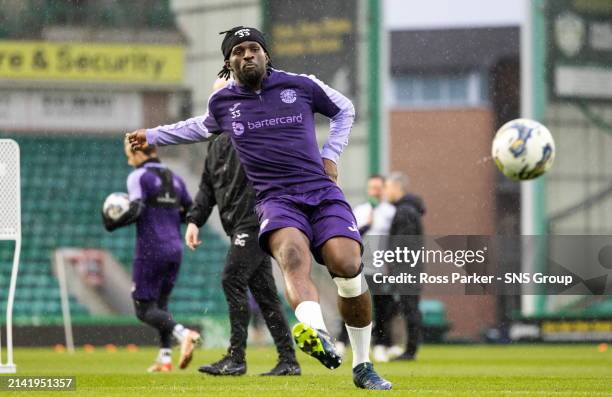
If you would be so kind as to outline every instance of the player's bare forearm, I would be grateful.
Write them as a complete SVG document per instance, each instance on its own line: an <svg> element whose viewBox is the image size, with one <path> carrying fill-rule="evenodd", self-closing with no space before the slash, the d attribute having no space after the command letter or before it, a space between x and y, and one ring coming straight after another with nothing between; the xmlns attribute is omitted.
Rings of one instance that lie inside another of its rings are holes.
<svg viewBox="0 0 612 397"><path fill-rule="evenodd" d="M146 129L139 129L126 134L126 138L133 150L142 150L147 149L148 145L146 137Z"/></svg>
<svg viewBox="0 0 612 397"><path fill-rule="evenodd" d="M338 176L338 172L336 163L329 159L323 157L323 161L325 172L336 184L337 182Z"/></svg>

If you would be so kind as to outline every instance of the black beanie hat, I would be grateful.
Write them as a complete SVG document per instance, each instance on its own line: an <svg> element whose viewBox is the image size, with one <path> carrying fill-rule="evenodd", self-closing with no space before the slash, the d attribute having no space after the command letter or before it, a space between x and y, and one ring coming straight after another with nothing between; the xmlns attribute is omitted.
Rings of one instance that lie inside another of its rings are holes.
<svg viewBox="0 0 612 397"><path fill-rule="evenodd" d="M259 43L269 57L269 53L267 49L266 42L263 34L258 30L254 28L241 26L237 26L227 31L221 32L219 34L226 34L222 42L221 49L224 57L224 61L227 61L230 57L233 47L245 41L253 41ZM223 69L219 72L218 77L228 79L230 75L230 70L224 65Z"/></svg>

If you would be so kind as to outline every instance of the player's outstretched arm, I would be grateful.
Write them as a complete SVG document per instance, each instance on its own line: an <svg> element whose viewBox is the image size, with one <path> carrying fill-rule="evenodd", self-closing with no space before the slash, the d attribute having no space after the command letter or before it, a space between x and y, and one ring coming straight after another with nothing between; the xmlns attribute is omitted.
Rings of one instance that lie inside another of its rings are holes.
<svg viewBox="0 0 612 397"><path fill-rule="evenodd" d="M148 145L163 146L167 145L186 144L204 141L208 140L221 133L222 131L211 112L207 110L204 115L194 117L172 124L164 125L153 128L145 129L140 129L127 134L127 139L134 150L143 150Z"/></svg>

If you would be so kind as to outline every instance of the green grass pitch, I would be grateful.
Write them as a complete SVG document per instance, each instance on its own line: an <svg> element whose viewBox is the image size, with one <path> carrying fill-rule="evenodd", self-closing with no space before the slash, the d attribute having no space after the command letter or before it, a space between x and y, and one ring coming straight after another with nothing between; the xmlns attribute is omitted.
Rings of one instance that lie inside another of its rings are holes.
<svg viewBox="0 0 612 397"><path fill-rule="evenodd" d="M198 350L191 365L187 370L164 374L146 374L145 370L152 362L157 350L145 347L134 353L120 347L114 354L99 347L93 353L87 353L80 349L73 355L55 352L51 349L15 349L15 360L18 366L18 375L76 375L77 392L27 392L17 393L2 391L0 395L58 396L63 395L94 396L230 396L352 396L372 393L357 389L352 385L349 356L338 370L330 371L308 356L298 352L303 372L301 377L262 378L255 375L270 369L275 363L275 351L270 348L249 348L247 352L248 375L240 377L212 377L197 373L197 366L219 359L222 350ZM612 396L612 349L599 353L596 345L569 346L520 345L516 346L423 346L417 362L375 364L380 373L393 382L394 386L390 394L413 396ZM178 359L178 352L174 353L174 360Z"/></svg>

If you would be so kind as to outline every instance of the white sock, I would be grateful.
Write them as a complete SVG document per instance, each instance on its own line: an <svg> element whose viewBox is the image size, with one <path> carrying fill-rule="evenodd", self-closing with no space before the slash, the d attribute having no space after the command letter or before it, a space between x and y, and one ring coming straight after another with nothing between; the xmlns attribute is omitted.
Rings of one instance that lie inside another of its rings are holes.
<svg viewBox="0 0 612 397"><path fill-rule="evenodd" d="M161 348L159 351L157 361L158 362L162 364L170 364L172 359L171 353L171 349L167 348Z"/></svg>
<svg viewBox="0 0 612 397"><path fill-rule="evenodd" d="M180 342L182 342L187 336L189 332L189 330L184 327L184 326L180 324L176 324L172 332L174 337Z"/></svg>
<svg viewBox="0 0 612 397"><path fill-rule="evenodd" d="M295 315L298 320L299 321L313 328L317 329L321 329L327 332L327 329L324 322L322 313L321 308L318 302L312 301L303 301L296 307L295 311Z"/></svg>
<svg viewBox="0 0 612 397"><path fill-rule="evenodd" d="M353 354L353 362L352 364L353 368L362 363L366 362L370 362L369 355L370 343L371 339L372 323L367 326L362 328L357 328L346 325L346 327L351 345Z"/></svg>

